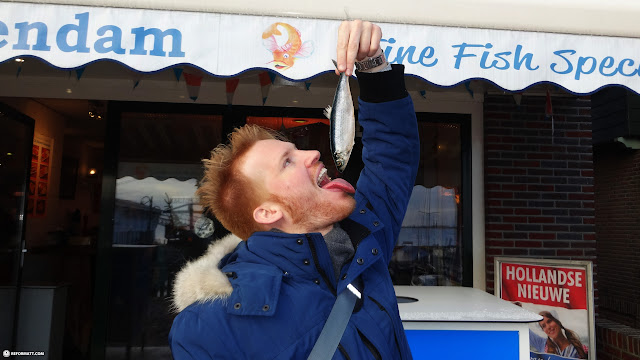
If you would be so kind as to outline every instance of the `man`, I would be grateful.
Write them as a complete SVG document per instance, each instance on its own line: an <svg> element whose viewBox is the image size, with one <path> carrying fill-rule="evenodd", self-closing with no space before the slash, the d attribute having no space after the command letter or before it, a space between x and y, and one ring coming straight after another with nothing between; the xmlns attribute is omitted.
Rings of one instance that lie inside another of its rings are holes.
<svg viewBox="0 0 640 360"><path fill-rule="evenodd" d="M388 271L388 266L414 183L419 159L418 129L412 102L404 86L403 66L395 64L392 69L386 61L381 65L357 74L360 86L359 121L363 128L363 161L365 165L357 184L357 191L345 181L328 179L317 151L303 151L257 127L247 126L235 131L228 145L217 147L205 164L205 174L198 193L202 201L230 231L244 240L229 237L212 244L206 255L186 267L177 277L174 298L176 308L181 311L174 323L169 337L174 359L307 359L339 294L351 283L363 294L358 300L333 359L412 359L399 315L394 290ZM341 23L338 34L337 58L338 70L352 74L355 62L380 55L381 28L368 22L351 21Z"/></svg>

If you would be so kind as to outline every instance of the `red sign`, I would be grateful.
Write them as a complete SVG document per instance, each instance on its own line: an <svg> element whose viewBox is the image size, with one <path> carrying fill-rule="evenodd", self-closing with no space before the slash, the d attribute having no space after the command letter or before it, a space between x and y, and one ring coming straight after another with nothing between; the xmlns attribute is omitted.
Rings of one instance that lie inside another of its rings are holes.
<svg viewBox="0 0 640 360"><path fill-rule="evenodd" d="M502 298L509 301L518 301L532 304L545 305L570 309L587 309L588 298L587 293L588 278L585 269L577 268L520 264L502 262L501 267L501 290Z"/></svg>

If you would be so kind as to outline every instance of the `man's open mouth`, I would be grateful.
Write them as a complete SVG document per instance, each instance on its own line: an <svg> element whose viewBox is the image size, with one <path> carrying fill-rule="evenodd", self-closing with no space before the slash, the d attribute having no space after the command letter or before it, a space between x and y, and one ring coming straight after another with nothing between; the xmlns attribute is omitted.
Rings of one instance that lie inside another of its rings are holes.
<svg viewBox="0 0 640 360"><path fill-rule="evenodd" d="M330 182L332 180L328 177L327 173L327 169L323 167L319 174L317 180L317 185L320 187L322 187Z"/></svg>

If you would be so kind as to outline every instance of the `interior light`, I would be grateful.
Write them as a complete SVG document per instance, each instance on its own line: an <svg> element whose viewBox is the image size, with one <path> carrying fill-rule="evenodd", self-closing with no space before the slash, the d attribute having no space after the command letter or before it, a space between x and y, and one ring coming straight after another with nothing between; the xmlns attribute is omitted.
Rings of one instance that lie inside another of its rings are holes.
<svg viewBox="0 0 640 360"><path fill-rule="evenodd" d="M71 94L72 92L73 91L69 88L67 88L66 91L67 94Z"/></svg>
<svg viewBox="0 0 640 360"><path fill-rule="evenodd" d="M10 152L7 153L8 156L12 156L13 154Z"/></svg>
<svg viewBox="0 0 640 360"><path fill-rule="evenodd" d="M91 168L89 171L89 175L94 175L96 174L96 170L95 168Z"/></svg>
<svg viewBox="0 0 640 360"><path fill-rule="evenodd" d="M22 63L26 60L23 59L21 58L17 58L16 57L15 62Z"/></svg>

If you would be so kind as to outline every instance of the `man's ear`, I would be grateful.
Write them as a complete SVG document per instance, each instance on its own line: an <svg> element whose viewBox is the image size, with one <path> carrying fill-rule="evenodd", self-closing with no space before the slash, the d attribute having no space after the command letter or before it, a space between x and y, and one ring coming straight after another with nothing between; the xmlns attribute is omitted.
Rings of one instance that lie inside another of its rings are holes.
<svg viewBox="0 0 640 360"><path fill-rule="evenodd" d="M282 219L284 215L282 209L280 205L273 202L268 201L261 204L254 210L253 215L255 221L260 224L268 225L272 225L276 223Z"/></svg>

